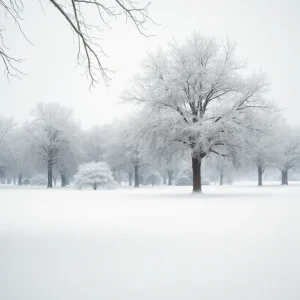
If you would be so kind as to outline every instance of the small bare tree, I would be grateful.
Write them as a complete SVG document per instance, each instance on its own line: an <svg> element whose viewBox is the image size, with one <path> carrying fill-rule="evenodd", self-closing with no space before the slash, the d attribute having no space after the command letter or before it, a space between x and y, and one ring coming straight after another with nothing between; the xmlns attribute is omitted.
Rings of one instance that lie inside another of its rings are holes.
<svg viewBox="0 0 300 300"><path fill-rule="evenodd" d="M85 70L84 72L90 81L91 87L98 83L101 77L107 86L111 78L110 74L112 71L102 63L102 57L105 53L100 42L99 32L106 27L110 27L110 21L123 16L134 24L140 34L148 36L145 26L145 22L152 21L148 14L148 10L150 3L139 4L131 0L58 0L43 0L51 3L70 26L73 33L77 38L77 45L78 49L77 56L77 65L83 66ZM10 55L9 49L4 42L5 28L3 24L0 28L0 57L4 65L5 73L9 79L11 77L19 77L24 73L19 69L18 64L24 60ZM23 0L0 0L0 13L1 9L7 19L12 20L21 32L25 39L29 41L21 25L23 11L24 7ZM92 21L95 10L98 15L96 23ZM41 4L44 1L40 0Z"/></svg>

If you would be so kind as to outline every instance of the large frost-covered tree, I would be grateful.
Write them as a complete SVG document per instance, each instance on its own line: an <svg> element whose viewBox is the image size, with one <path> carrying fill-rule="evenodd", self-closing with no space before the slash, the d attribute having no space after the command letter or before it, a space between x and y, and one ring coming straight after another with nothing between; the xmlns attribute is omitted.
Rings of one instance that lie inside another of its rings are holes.
<svg viewBox="0 0 300 300"><path fill-rule="evenodd" d="M75 137L74 134L77 128L72 116L72 111L56 103L49 103L45 104L40 103L35 107L37 108L32 112L34 119L28 124L27 129L30 134L33 147L35 154L43 160L47 164L48 180L47 188L53 188L52 181L53 178L52 173L52 167L58 162L64 151L71 151L69 146ZM71 153L66 154L71 156Z"/></svg>
<svg viewBox="0 0 300 300"><path fill-rule="evenodd" d="M267 84L264 75L260 73L256 74L247 72L246 64L242 62L237 58L235 45L228 41L224 42L195 33L192 37L182 44L175 41L171 43L166 51L161 50L148 56L143 63L143 71L134 77L133 87L124 94L125 99L144 104L144 120L148 120L145 124L143 130L154 143L158 135L169 145L178 143L190 152L192 162L193 178L193 192L201 192L201 167L202 159L210 153L225 155L232 151L236 151L243 136L255 130L256 124L251 121L256 110L268 109L269 104L264 101L261 95L266 89Z"/></svg>

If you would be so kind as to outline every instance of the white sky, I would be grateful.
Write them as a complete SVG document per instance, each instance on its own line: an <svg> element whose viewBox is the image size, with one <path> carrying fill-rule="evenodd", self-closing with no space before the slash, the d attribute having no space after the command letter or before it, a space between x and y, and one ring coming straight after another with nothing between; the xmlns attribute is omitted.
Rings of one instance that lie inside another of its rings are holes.
<svg viewBox="0 0 300 300"><path fill-rule="evenodd" d="M75 67L76 48L71 31L65 21L46 0L42 0L44 11L42 10L38 0L24 0L25 8L23 26L29 38L35 45L32 46L24 40L16 28L12 27L9 31L6 41L14 55L27 59L21 67L28 75L19 80L14 79L9 84L4 76L0 76L0 114L13 117L19 122L25 121L33 108L39 102L55 101L74 109L74 113L84 128L97 124L106 123L129 112L133 107L118 104L120 94L128 84L127 82L138 69L141 61L147 52L155 49L173 37L181 40L198 30L204 34L227 37L237 42L239 55L249 60L254 68L261 68L268 74L272 82L270 98L275 99L284 110L284 114L292 124L300 124L299 113L300 92L298 74L300 67L300 19L298 15L300 10L300 0L279 1L261 0L187 0L183 1L167 0L154 0L150 8L150 15L160 26L149 25L149 33L157 35L149 38L142 37L131 24L125 25L123 20L113 23L113 30L108 29L104 32L102 45L109 56L107 63L112 69L118 69L108 89L102 83L89 92L89 83L85 77L81 76L82 70Z"/></svg>

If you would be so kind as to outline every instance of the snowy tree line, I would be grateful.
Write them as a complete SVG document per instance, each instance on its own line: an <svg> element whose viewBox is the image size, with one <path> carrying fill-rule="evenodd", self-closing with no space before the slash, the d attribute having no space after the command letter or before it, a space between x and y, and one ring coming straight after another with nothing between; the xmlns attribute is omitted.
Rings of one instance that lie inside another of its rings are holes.
<svg viewBox="0 0 300 300"><path fill-rule="evenodd" d="M86 186L76 174L82 172L82 166L89 166L88 172L95 176L95 165L100 164L108 166L106 172L112 172L104 178L114 178L111 183L115 182L132 186L165 184L166 185L193 185L193 169L190 162L190 151L180 143L169 143L165 136L158 131L155 136L152 132L157 130L153 124L155 119L145 119L144 111L140 111L136 116L127 119L102 126L96 126L88 130L81 130L79 125L74 119L71 110L56 103L37 104L29 121L22 125L17 125L12 119L1 117L0 122L0 178L8 184L27 184L47 186L50 188L59 183L63 187L70 183L75 178L75 185L82 187ZM261 122L265 128L246 135L235 137L235 148L218 149L219 154L211 152L202 160L202 184L216 183L220 184L227 183L244 178L256 168L257 169L258 185L262 185L262 175L267 168L280 170L282 175L282 184L288 184L288 170L298 171L300 166L300 139L299 130L289 127L277 113L271 117L268 122L255 116L256 125ZM91 182L87 186L96 187ZM145 121L148 125L145 130ZM149 131L149 125L153 125ZM97 172L103 172L99 168Z"/></svg>
<svg viewBox="0 0 300 300"><path fill-rule="evenodd" d="M131 186L138 187L142 184L178 184L193 185L193 192L201 192L203 183L215 182L217 177L222 185L226 176L228 183L256 168L259 186L263 185L263 172L268 168L281 170L281 184L288 184L288 174L290 170L297 172L300 168L300 130L287 124L274 103L265 97L269 86L265 73L249 71L248 64L238 58L235 44L228 41L222 41L196 33L183 43L172 41L165 50L160 49L155 53L149 54L143 62L141 71L132 79L132 87L124 92L123 98L127 101L134 102L141 106L134 115L101 127L96 126L88 130L82 130L74 118L71 110L56 103L38 104L25 124L17 126L12 119L0 117L0 170L2 177L21 185L25 182L39 182L51 188L55 185L58 178L63 188L72 180L77 172L84 174L88 183L84 183L79 175L75 176L78 187L89 185L96 189L99 182L112 183L112 177L119 184L126 182ZM94 173L99 175L96 183Z"/></svg>

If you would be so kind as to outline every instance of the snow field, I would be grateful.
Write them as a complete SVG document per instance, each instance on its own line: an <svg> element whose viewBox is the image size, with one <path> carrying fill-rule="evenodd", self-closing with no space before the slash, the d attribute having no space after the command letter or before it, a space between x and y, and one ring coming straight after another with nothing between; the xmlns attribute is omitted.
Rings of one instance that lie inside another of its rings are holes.
<svg viewBox="0 0 300 300"><path fill-rule="evenodd" d="M203 195L191 195L191 187L123 188L118 190L104 191L62 189L0 188L0 266L0 298L10 300L67 299L134 299L273 299L299 299L300 262L299 258L300 238L300 185L296 183L286 187L268 184L262 188L246 183L229 186L205 186Z"/></svg>

